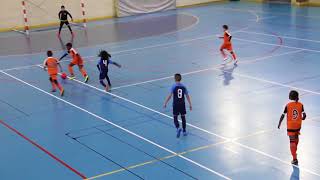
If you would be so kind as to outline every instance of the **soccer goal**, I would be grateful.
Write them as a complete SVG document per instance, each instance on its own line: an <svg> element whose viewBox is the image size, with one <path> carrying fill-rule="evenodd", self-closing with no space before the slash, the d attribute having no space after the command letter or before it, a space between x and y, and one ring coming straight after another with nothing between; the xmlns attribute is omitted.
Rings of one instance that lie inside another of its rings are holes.
<svg viewBox="0 0 320 180"><path fill-rule="evenodd" d="M72 15L78 19L74 22L70 22L71 25L83 28L87 27L86 26L86 21L85 0L62 0L58 1L48 0L21 0L22 14L24 28L17 28L13 29L13 31L21 33L28 35L33 31L43 31L52 30L56 29L59 22L58 14L61 6L62 5L66 6L69 11L70 11Z"/></svg>

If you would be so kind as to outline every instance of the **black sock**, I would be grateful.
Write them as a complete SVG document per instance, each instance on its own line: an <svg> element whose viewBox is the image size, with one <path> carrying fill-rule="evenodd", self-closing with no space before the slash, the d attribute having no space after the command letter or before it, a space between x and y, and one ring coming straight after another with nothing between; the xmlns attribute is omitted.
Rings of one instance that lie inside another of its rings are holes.
<svg viewBox="0 0 320 180"><path fill-rule="evenodd" d="M183 132L186 132L186 119L185 115L183 115L181 116L182 122Z"/></svg>
<svg viewBox="0 0 320 180"><path fill-rule="evenodd" d="M178 116L176 115L174 115L174 123L176 128L178 129L179 127Z"/></svg>
<svg viewBox="0 0 320 180"><path fill-rule="evenodd" d="M106 87L106 85L103 80L100 80L100 84L105 87Z"/></svg>

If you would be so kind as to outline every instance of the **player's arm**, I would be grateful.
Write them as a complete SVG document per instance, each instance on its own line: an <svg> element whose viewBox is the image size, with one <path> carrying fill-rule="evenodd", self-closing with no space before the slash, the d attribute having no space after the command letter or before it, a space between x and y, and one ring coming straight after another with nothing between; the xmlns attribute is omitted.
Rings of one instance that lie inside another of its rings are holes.
<svg viewBox="0 0 320 180"><path fill-rule="evenodd" d="M304 110L304 106L302 106L302 117L303 115L302 120L305 120L307 116Z"/></svg>
<svg viewBox="0 0 320 180"><path fill-rule="evenodd" d="M189 104L190 111L192 111L192 106L190 94L189 96L187 93L186 98L187 96L187 100Z"/></svg>
<svg viewBox="0 0 320 180"><path fill-rule="evenodd" d="M170 100L173 94L171 92L170 94L166 99L164 103L164 108L166 108L167 104Z"/></svg>
<svg viewBox="0 0 320 180"><path fill-rule="evenodd" d="M59 20L61 20L61 16L62 12L61 10L58 14Z"/></svg>
<svg viewBox="0 0 320 180"><path fill-rule="evenodd" d="M280 127L284 118L285 118L285 114L287 113L287 106L286 106L283 113L280 118L278 125L278 129L280 129Z"/></svg>
<svg viewBox="0 0 320 180"><path fill-rule="evenodd" d="M45 72L47 69L47 60L44 60L43 65L42 65Z"/></svg>
<svg viewBox="0 0 320 180"><path fill-rule="evenodd" d="M57 64L60 71L61 73L62 71L62 67L60 63L59 62L58 60Z"/></svg>
<svg viewBox="0 0 320 180"><path fill-rule="evenodd" d="M66 53L62 56L59 58L59 62L60 61L69 54L67 53L69 52Z"/></svg>
<svg viewBox="0 0 320 180"><path fill-rule="evenodd" d="M191 98L187 89L186 87L185 89L185 93L187 100L189 104L190 112L192 109L192 105Z"/></svg>
<svg viewBox="0 0 320 180"><path fill-rule="evenodd" d="M114 65L118 67L119 68L121 68L121 65L113 61L109 60L109 63Z"/></svg>
<svg viewBox="0 0 320 180"><path fill-rule="evenodd" d="M101 71L101 69L99 63L97 65L97 69L98 69L100 73Z"/></svg>
<svg viewBox="0 0 320 180"><path fill-rule="evenodd" d="M71 14L67 11L66 11L68 16L72 19L70 20L73 21L73 18Z"/></svg>

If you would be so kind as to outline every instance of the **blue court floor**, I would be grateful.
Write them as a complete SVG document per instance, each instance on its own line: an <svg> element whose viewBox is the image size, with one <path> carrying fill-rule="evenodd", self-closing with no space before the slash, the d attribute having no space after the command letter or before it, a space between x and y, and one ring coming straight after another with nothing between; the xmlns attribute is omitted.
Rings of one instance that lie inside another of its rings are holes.
<svg viewBox="0 0 320 180"><path fill-rule="evenodd" d="M60 81L65 89L65 97L60 97L58 93L52 93L47 74L39 65L44 61L46 50L52 49L57 57L63 54L62 45L70 40L69 33L65 28L61 42L56 37L56 29L48 29L33 31L30 38L13 32L0 34L0 110L0 145L0 179L6 180L37 179L102 179L237 179L246 180L250 179L285 180L305 179L310 180L320 179L319 141L320 131L320 74L319 70L320 38L320 9L308 7L298 8L286 5L234 2L232 3L218 3L206 6L182 9L142 16L108 20L88 24L88 30L76 28L76 35L73 41L75 47L85 59L85 67L90 77L89 83L85 84L76 67L77 79ZM288 101L288 94L291 89L299 90L308 118L303 124L298 151L299 167L293 167L290 163L291 157L285 125L278 131L277 123L285 105ZM187 113L187 126L188 136L177 139L172 117L171 108L163 109L163 103L173 83L173 74L178 72L183 74L183 83L187 86L193 101L193 111ZM97 54L100 49L107 49L112 55L112 60L122 64L122 69L111 67L110 76L113 86L112 91L106 93L99 83L97 66ZM230 62L221 66L222 59L219 53L220 40L215 36L222 33L221 25L228 24L233 35L233 44L239 60L237 67ZM65 59L62 64L66 72L69 59Z"/></svg>

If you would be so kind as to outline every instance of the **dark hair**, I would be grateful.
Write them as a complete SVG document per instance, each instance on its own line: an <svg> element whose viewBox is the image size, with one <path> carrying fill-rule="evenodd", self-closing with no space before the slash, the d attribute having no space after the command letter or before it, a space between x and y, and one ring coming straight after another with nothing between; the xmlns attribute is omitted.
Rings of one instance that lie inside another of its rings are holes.
<svg viewBox="0 0 320 180"><path fill-rule="evenodd" d="M61 9L66 7L63 5L62 4Z"/></svg>
<svg viewBox="0 0 320 180"><path fill-rule="evenodd" d="M227 30L228 30L228 25L223 25L223 28Z"/></svg>
<svg viewBox="0 0 320 180"><path fill-rule="evenodd" d="M297 102L299 101L299 93L297 91L293 90L291 91L290 91L289 95L289 99Z"/></svg>
<svg viewBox="0 0 320 180"><path fill-rule="evenodd" d="M180 82L182 79L182 78L181 74L177 73L174 75L175 81L176 81Z"/></svg>
<svg viewBox="0 0 320 180"><path fill-rule="evenodd" d="M112 57L111 56L107 51L103 50L101 50L98 55L100 57L104 60L110 60L108 59Z"/></svg>
<svg viewBox="0 0 320 180"><path fill-rule="evenodd" d="M72 47L72 42L71 44L70 42L65 45L68 47Z"/></svg>
<svg viewBox="0 0 320 180"><path fill-rule="evenodd" d="M50 50L47 51L47 56L49 57L53 56L53 52Z"/></svg>

